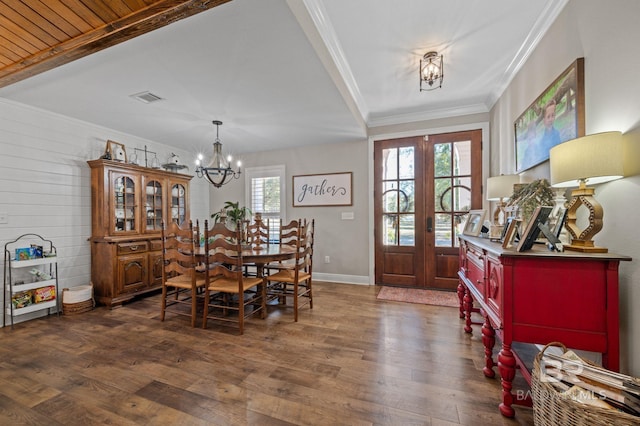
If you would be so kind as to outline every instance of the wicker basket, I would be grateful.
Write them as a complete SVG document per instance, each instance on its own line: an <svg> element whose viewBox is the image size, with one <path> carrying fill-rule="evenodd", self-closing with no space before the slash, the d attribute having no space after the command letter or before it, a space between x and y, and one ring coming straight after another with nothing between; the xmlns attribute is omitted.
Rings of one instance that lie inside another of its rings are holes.
<svg viewBox="0 0 640 426"><path fill-rule="evenodd" d="M583 404L574 400L563 392L559 392L548 382L540 381L540 362L545 351L552 346L558 347L567 353L567 349L562 343L553 342L546 345L534 359L531 383L533 402L534 425L539 426L601 425L620 426L636 426L640 424L640 418L614 409L607 409ZM587 360L581 360L587 364L596 365Z"/></svg>
<svg viewBox="0 0 640 426"><path fill-rule="evenodd" d="M68 288L63 288L62 297L63 315L73 315L91 311L95 306L95 302L93 298L92 286L81 286L70 289Z"/></svg>

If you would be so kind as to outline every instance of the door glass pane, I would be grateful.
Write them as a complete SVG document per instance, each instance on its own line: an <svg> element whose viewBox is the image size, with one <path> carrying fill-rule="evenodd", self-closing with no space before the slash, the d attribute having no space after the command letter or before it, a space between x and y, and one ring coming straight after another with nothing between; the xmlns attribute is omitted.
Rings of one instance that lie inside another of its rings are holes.
<svg viewBox="0 0 640 426"><path fill-rule="evenodd" d="M383 170L382 177L383 180L392 179L397 179L398 175L397 174L398 148L393 148L391 149L384 149L382 156L383 156L382 163Z"/></svg>
<svg viewBox="0 0 640 426"><path fill-rule="evenodd" d="M162 205L162 186L160 182L156 181L151 181L147 183L145 190L146 192L145 197L146 227L147 230L154 230L158 231L161 230L163 219L162 212L163 214Z"/></svg>
<svg viewBox="0 0 640 426"><path fill-rule="evenodd" d="M460 212L466 212L470 210L471 202L471 178L467 177L463 178L456 178L454 188L454 207L455 211Z"/></svg>
<svg viewBox="0 0 640 426"><path fill-rule="evenodd" d="M435 177L450 176L451 174L451 143L442 143L434 145L434 173Z"/></svg>
<svg viewBox="0 0 640 426"><path fill-rule="evenodd" d="M435 211L451 212L452 203L451 178L440 178L434 180L435 195Z"/></svg>
<svg viewBox="0 0 640 426"><path fill-rule="evenodd" d="M415 212L415 184L413 180L409 181L400 181L399 202L399 212Z"/></svg>
<svg viewBox="0 0 640 426"><path fill-rule="evenodd" d="M383 185L384 190L383 191L382 204L383 202L383 212L398 212L398 197L399 193L397 189L397 181L391 182L385 182Z"/></svg>
<svg viewBox="0 0 640 426"><path fill-rule="evenodd" d="M471 151L471 141L463 141L461 142L455 142L453 145L453 162L454 166L453 171L453 175L471 175L471 163L470 159Z"/></svg>
<svg viewBox="0 0 640 426"><path fill-rule="evenodd" d="M114 183L115 195L115 231L128 231L135 230L135 201L136 197L135 190L135 182L130 177L117 177Z"/></svg>
<svg viewBox="0 0 640 426"><path fill-rule="evenodd" d="M415 147L401 147L382 150L382 167L383 171L382 194L381 200L382 204L383 218L382 230L383 230L382 240L384 245L415 245L415 218L413 214L405 214L415 212Z"/></svg>
<svg viewBox="0 0 640 426"><path fill-rule="evenodd" d="M414 178L415 172L415 167L414 169L415 161L415 147L404 147L399 149L399 173L398 175L400 179L410 179Z"/></svg>
<svg viewBox="0 0 640 426"><path fill-rule="evenodd" d="M171 195L171 220L177 224L181 225L185 222L186 218L186 193L184 185L180 184L176 184L172 186Z"/></svg>
<svg viewBox="0 0 640 426"><path fill-rule="evenodd" d="M397 232L397 215L384 214L382 220L383 224L383 228L382 237L384 245L397 245L398 241Z"/></svg>
<svg viewBox="0 0 640 426"><path fill-rule="evenodd" d="M399 245L404 246L411 246L415 245L415 215L411 214L404 214L400 216L399 232L400 238Z"/></svg>
<svg viewBox="0 0 640 426"><path fill-rule="evenodd" d="M467 141L439 143L434 145L434 169L435 177L434 181L436 246L443 247L454 247L458 245L456 230L460 227L460 218L469 211L471 204L471 141Z"/></svg>
<svg viewBox="0 0 640 426"><path fill-rule="evenodd" d="M435 242L436 246L441 247L451 247L452 245L453 232L452 231L452 222L451 224L452 216L449 214L435 214Z"/></svg>

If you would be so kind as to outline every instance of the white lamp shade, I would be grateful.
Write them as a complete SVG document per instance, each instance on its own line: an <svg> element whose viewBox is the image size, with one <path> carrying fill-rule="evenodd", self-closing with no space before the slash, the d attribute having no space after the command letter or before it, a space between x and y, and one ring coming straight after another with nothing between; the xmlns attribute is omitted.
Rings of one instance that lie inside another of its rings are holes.
<svg viewBox="0 0 640 426"><path fill-rule="evenodd" d="M498 200L506 198L510 198L513 193L514 184L520 183L519 175L501 175L499 176L489 177L487 180L487 192L486 198L490 201Z"/></svg>
<svg viewBox="0 0 640 426"><path fill-rule="evenodd" d="M624 177L624 150L621 132L614 131L594 134L574 139L557 145L550 150L550 179L553 187L572 187L579 186L581 180L589 184L599 184Z"/></svg>

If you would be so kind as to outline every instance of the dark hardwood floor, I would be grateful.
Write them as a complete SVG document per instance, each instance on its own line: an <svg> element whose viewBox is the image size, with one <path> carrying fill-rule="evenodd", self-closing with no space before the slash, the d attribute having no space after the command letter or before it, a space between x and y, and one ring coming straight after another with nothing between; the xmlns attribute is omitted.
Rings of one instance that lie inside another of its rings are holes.
<svg viewBox="0 0 640 426"><path fill-rule="evenodd" d="M293 321L293 312L272 307L266 320L252 318L246 323L244 336L237 335L237 329L210 323L208 329L190 328L188 318L169 315L164 323L159 321L159 295L143 298L110 311L103 307L75 316L51 316L3 328L0 333L0 424L77 425L105 424L124 425L520 425L533 423L531 408L516 407L516 419L507 419L499 415L500 379L486 379L481 371L485 361L479 326L472 335L465 334L455 308L375 300L376 287L316 282L314 286L314 309L302 308L298 324Z"/></svg>

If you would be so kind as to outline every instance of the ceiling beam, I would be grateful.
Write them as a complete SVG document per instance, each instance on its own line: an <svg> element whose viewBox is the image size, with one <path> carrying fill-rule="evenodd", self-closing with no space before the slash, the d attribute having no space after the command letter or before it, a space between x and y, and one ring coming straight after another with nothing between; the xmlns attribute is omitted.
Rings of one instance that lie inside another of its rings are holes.
<svg viewBox="0 0 640 426"><path fill-rule="evenodd" d="M0 69L0 88L17 82L120 43L180 20L189 17L230 1L232 0L160 0L127 16L63 42L55 46L43 50L27 58Z"/></svg>

